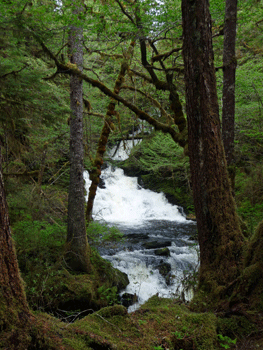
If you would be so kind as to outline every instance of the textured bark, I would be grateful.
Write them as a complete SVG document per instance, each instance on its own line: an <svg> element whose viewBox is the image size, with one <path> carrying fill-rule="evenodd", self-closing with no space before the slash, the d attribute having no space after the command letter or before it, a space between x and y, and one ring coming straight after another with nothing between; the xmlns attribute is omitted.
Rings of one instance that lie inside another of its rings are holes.
<svg viewBox="0 0 263 350"><path fill-rule="evenodd" d="M22 282L20 275L13 242L11 236L8 209L5 195L2 171L2 162L1 149L0 152L0 339L2 339L1 332L6 332L5 337L9 338L9 340L18 346L17 349L19 348L19 341L16 334L16 327L21 329L29 325L33 317L29 310ZM1 346L1 340L0 342L0 348Z"/></svg>
<svg viewBox="0 0 263 350"><path fill-rule="evenodd" d="M184 44L183 48L185 68L186 102L188 121L188 130L190 165L200 248L200 287L219 296L224 291L226 286L240 274L240 262L243 239L239 224L227 171L226 163L221 136L218 103L212 45L211 21L208 0L182 0Z"/></svg>
<svg viewBox="0 0 263 350"><path fill-rule="evenodd" d="M223 98L222 121L222 133L226 158L229 169L229 173L233 189L234 187L234 180L235 176L234 165L234 134L235 112L235 72L237 63L235 53L236 30L237 16L237 0L226 0L225 13L224 36L223 65Z"/></svg>
<svg viewBox="0 0 263 350"><path fill-rule="evenodd" d="M68 213L67 252L66 259L69 266L74 270L90 272L90 252L86 234L85 213L85 197L83 173L84 169L83 161L84 157L83 134L83 102L82 79L77 76L72 74L70 77L70 105L71 109L70 126L70 181L68 199ZM75 26L70 27L69 46L71 65L77 67L82 73L83 65L83 53L82 42L83 36L82 29ZM82 9L76 6L73 12L77 15Z"/></svg>
<svg viewBox="0 0 263 350"><path fill-rule="evenodd" d="M110 103L109 103L100 138L98 144L95 160L93 162L93 167L90 173L90 179L92 182L90 186L89 191L86 213L86 217L87 221L92 221L92 213L94 201L96 194L97 189L99 182L101 171L101 167L103 163L103 158L110 133L113 127L114 129L113 118L115 114L115 107L117 102L115 99L111 99ZM120 71L114 87L114 93L118 95L120 91L126 73L128 68L128 63L132 54L135 43L136 42L132 41L128 50L124 55L124 59L121 65Z"/></svg>

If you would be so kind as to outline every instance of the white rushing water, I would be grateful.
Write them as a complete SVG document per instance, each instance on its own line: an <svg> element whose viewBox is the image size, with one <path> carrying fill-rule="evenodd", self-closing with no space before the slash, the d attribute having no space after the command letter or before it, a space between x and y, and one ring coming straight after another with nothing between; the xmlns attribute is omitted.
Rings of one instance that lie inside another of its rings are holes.
<svg viewBox="0 0 263 350"><path fill-rule="evenodd" d="M153 249L145 249L140 243L144 242L139 237L139 244L124 249L113 254L104 254L103 257L112 262L114 267L127 274L130 282L125 291L125 292L137 295L138 299L137 303L129 307L129 311L133 311L150 298L157 293L162 297L172 297L179 294L181 289L180 284L186 270L197 265L197 246L189 244L189 237L183 233L194 223L188 220L180 212L177 206L172 205L168 202L163 194L157 193L141 188L137 182L137 178L128 177L123 174L123 170L118 168L113 170L109 167L102 172L105 188L98 188L97 194L95 200L93 214L94 219L111 225L115 225L129 237L129 233L142 234L147 236L149 241L171 242L171 246L168 247L170 252L170 257L156 256ZM159 273L158 266L162 263L168 263L171 267L171 276L169 286L163 276ZM87 171L84 175L87 189L87 191L90 183ZM191 292L190 295L185 295L186 299L191 299Z"/></svg>
<svg viewBox="0 0 263 350"><path fill-rule="evenodd" d="M112 262L114 267L127 274L130 282L124 292L136 294L139 302L129 307L129 311L133 311L157 292L162 297L171 297L180 290L181 281L186 271L195 267L198 263L197 248L189 238L195 230L195 224L191 221L187 220L178 207L169 203L163 194L144 189L138 184L137 178L125 176L122 169L108 167L102 171L103 188L98 188L94 203L93 218L98 221L116 226L125 234L130 243L123 246L123 249L117 251L103 252L103 257ZM157 256L155 252L157 246L147 250L144 245L147 242L156 242L163 247L167 246L170 252L170 256ZM171 269L167 276L159 273L161 264L167 264ZM116 159L127 156L126 150L120 149L119 153L115 155ZM86 184L87 194L90 183L88 172L84 172L84 176ZM190 299L192 295L185 295L186 299ZM135 239L129 238L135 236Z"/></svg>
<svg viewBox="0 0 263 350"><path fill-rule="evenodd" d="M118 167L114 170L110 167L109 167L103 171L101 177L105 184L105 188L98 188L94 203L93 216L95 220L102 220L108 223L117 223L125 225L142 225L151 220L166 220L171 221L186 222L186 218L180 213L177 206L170 204L162 193L158 193L142 188L138 184L137 178L125 176L123 170ZM90 181L87 172L85 172L84 176L88 189Z"/></svg>

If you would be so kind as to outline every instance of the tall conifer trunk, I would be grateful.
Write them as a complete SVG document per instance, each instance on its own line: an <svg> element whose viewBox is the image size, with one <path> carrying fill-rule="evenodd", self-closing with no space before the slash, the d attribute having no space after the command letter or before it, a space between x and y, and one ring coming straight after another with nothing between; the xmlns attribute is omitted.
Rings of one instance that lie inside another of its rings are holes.
<svg viewBox="0 0 263 350"><path fill-rule="evenodd" d="M236 30L237 14L237 0L226 0L225 13L224 36L223 65L223 91L222 126L222 133L226 158L230 177L233 189L234 189L235 178L234 159L234 135L235 113L235 72L237 63L235 53Z"/></svg>
<svg viewBox="0 0 263 350"><path fill-rule="evenodd" d="M90 256L87 238L85 220L85 206L84 183L83 173L84 167L83 163L84 159L83 132L83 102L82 79L74 75L70 75L70 105L71 109L70 126L70 181L68 199L68 226L67 241L68 245L67 258L67 262L70 267L75 270L84 271L88 272L90 269ZM79 70L83 71L83 49L82 45L83 35L82 28L72 25L70 29L69 42L70 63L77 66ZM73 12L76 16L82 11L82 7L74 1L73 6L75 6Z"/></svg>
<svg viewBox="0 0 263 350"><path fill-rule="evenodd" d="M2 349L1 341L10 342L13 347L17 349L22 348L20 342L24 341L27 342L26 336L23 335L23 330L31 324L33 317L29 310L19 271L14 247L11 235L8 210L5 194L4 187L2 169L2 164L1 147L0 149L0 348ZM20 340L16 332L16 326L20 331Z"/></svg>
<svg viewBox="0 0 263 350"><path fill-rule="evenodd" d="M184 41L183 47L185 70L186 96L186 102L188 121L188 132L190 165L200 248L200 279L199 288L207 291L212 296L223 296L227 285L237 277L240 271L240 264L242 244L242 237L227 171L225 156L221 137L219 112L213 56L210 13L208 0L182 0L183 29Z"/></svg>

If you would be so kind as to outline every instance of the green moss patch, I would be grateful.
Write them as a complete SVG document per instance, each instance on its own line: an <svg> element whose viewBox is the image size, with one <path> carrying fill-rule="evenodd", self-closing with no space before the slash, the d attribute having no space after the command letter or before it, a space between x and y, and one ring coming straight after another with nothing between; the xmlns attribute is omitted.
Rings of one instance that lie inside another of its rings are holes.
<svg viewBox="0 0 263 350"><path fill-rule="evenodd" d="M85 348L85 346L90 346L94 341L100 345L99 349L103 349L103 346L108 349L153 349L201 349L199 350L219 349L218 344L216 328L216 317L212 314L207 313L203 314L192 313L186 306L177 304L175 300L158 298L158 296L154 296L136 312L129 315L123 306L117 306L109 307L75 322L68 327L79 338L79 349Z"/></svg>

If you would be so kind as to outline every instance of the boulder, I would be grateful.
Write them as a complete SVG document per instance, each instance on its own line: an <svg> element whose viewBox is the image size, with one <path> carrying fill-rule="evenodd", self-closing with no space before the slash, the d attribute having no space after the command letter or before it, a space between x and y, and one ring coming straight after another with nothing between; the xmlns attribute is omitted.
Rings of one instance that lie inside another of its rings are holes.
<svg viewBox="0 0 263 350"><path fill-rule="evenodd" d="M166 248L161 248L157 249L154 251L155 255L160 256L166 256L166 257L170 256L170 252L169 248L165 247Z"/></svg>

